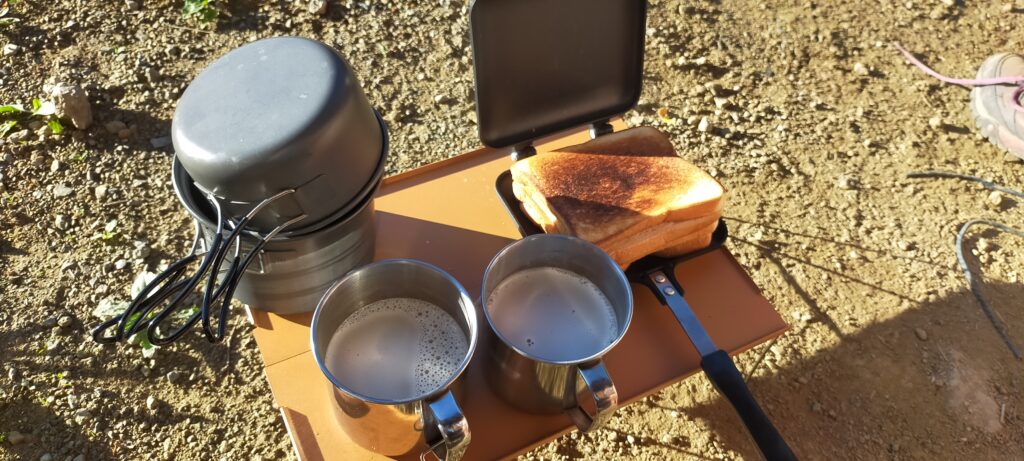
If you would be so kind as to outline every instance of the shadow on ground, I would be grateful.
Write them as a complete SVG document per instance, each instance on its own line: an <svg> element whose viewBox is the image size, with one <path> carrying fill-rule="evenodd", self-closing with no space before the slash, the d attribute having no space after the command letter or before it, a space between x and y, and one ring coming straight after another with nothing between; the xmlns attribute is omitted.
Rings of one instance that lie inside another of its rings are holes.
<svg viewBox="0 0 1024 461"><path fill-rule="evenodd" d="M979 308L971 293L966 290L926 304L842 338L840 344L807 360L771 372L763 366L754 372L748 385L801 459L1024 459L1024 365L1015 359ZM657 403L646 404L666 410L677 410L711 427L723 447L739 452L745 459L760 459L757 451L729 404L718 396L710 402L676 408ZM1019 309L1024 290L1020 284L990 283L983 290L1019 340L1024 339L1024 313ZM688 444L658 444L686 459L701 459ZM948 440L932 438L931 433L961 433L961 438ZM790 334L800 335L802 331L797 326ZM899 438L887 438L884 434L900 434Z"/></svg>

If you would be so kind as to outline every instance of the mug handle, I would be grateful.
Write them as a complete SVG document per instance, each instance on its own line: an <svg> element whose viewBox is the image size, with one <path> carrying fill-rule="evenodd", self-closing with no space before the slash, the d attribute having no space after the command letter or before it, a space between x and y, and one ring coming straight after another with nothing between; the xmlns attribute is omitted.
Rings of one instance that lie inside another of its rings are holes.
<svg viewBox="0 0 1024 461"><path fill-rule="evenodd" d="M618 405L618 398L617 391L602 361L599 360L589 365L580 365L577 369L594 399L596 411L592 416L577 403L566 411L570 418L581 432L589 432L602 427L612 416ZM566 390L575 396L575 379L570 379L572 385Z"/></svg>
<svg viewBox="0 0 1024 461"><path fill-rule="evenodd" d="M437 422L437 426L441 434L441 440L431 444L430 448L419 455L420 461L427 461L430 454L440 461L457 461L461 460L471 440L471 433L465 416L453 397L451 391L447 391L441 396L432 401L427 401L427 406Z"/></svg>

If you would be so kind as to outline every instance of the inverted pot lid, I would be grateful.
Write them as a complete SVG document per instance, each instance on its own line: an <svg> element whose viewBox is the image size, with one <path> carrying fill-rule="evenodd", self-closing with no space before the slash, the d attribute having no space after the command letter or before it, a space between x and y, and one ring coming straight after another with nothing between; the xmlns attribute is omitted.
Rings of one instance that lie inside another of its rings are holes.
<svg viewBox="0 0 1024 461"><path fill-rule="evenodd" d="M550 134L617 116L635 106L641 94L646 10L646 0L475 0L471 8L471 30L476 78L476 95L479 135L484 144L494 147L521 145Z"/></svg>

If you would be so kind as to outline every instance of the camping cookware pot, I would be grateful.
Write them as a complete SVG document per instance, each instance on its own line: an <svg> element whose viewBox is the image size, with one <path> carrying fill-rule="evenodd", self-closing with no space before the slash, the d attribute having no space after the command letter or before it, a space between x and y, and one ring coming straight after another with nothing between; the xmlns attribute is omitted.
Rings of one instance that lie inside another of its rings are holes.
<svg viewBox="0 0 1024 461"><path fill-rule="evenodd" d="M98 342L117 342L145 330L154 344L172 342L200 320L208 340L219 341L224 337L225 319L232 297L261 309L284 313L312 311L323 292L335 279L373 259L373 195L381 182L387 153L386 125L370 104L346 61L332 48L315 41L290 36L254 41L221 57L196 77L179 100L171 127L175 150L172 176L176 194L195 222L196 233L190 254L172 264L147 285L122 314L94 328L93 337ZM178 311L188 319L173 331L156 328ZM195 290L201 294L195 312L188 310Z"/></svg>

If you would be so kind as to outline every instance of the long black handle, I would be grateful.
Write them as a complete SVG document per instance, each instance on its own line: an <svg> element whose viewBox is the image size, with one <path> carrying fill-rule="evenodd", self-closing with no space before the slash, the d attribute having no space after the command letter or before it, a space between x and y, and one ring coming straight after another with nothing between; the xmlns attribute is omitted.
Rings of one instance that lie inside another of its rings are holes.
<svg viewBox="0 0 1024 461"><path fill-rule="evenodd" d="M701 366L711 381L722 395L726 397L739 415L764 456L769 461L785 461L797 459L781 435L767 416L760 407L731 358L725 351L719 350L702 358Z"/></svg>

